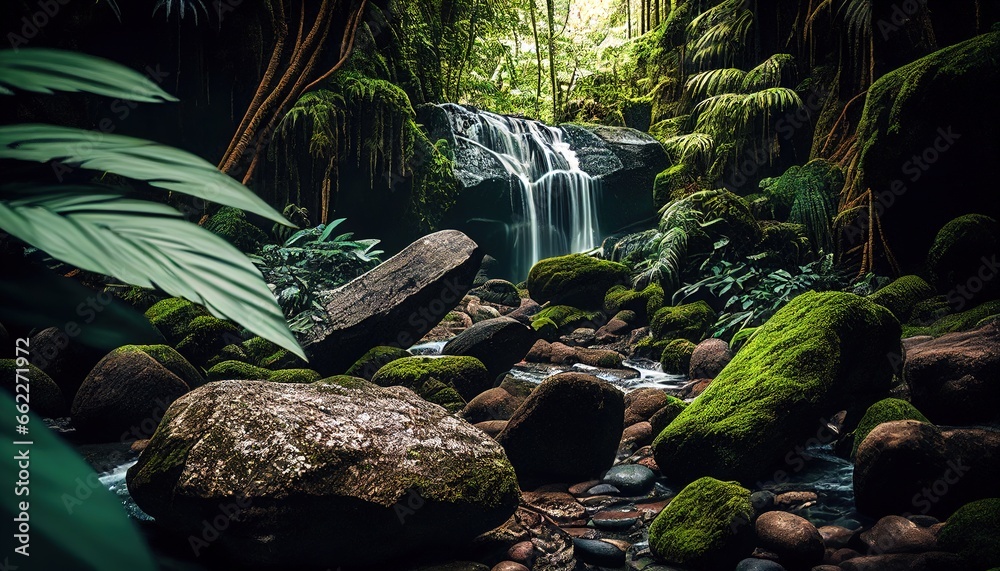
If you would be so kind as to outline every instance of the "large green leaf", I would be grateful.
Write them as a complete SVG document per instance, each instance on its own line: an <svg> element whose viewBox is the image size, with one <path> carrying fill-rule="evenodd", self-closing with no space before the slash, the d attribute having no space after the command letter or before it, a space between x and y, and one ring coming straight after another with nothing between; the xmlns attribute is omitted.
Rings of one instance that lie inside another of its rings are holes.
<svg viewBox="0 0 1000 571"><path fill-rule="evenodd" d="M0 495L0 513L6 523L5 544L9 546L2 555L4 569L47 569L156 571L157 567L142 536L128 518L121 502L106 489L92 469L77 454L50 431L41 419L33 414L28 416L27 434L18 437L15 402L6 391L0 390L0 406L5 411L0 417L0 429L4 435L0 463L2 473L9 476L11 486ZM30 537L28 557L12 552L21 543L12 537L16 525L12 520L27 517ZM28 469L28 494L17 493L16 475L23 469ZM27 503L27 516L22 516L21 501ZM26 450L27 460L17 458ZM14 442L32 442L29 446Z"/></svg>
<svg viewBox="0 0 1000 571"><path fill-rule="evenodd" d="M0 88L7 86L28 91L50 94L55 91L84 92L135 101L158 103L178 100L164 91L155 83L145 76L129 68L105 59L75 52L46 48L27 48L16 50L0 50ZM9 89L1 89L0 93L12 94Z"/></svg>
<svg viewBox="0 0 1000 571"><path fill-rule="evenodd" d="M0 158L42 162L56 161L84 168L110 172L134 179L146 181L153 186L190 195L213 202L246 210L285 225L292 226L284 217L243 185L203 159L185 151L146 140L125 136L44 124L14 124L0 127Z"/></svg>
<svg viewBox="0 0 1000 571"><path fill-rule="evenodd" d="M154 287L201 304L217 316L235 321L254 333L270 340L304 358L304 353L291 333L274 298L256 267L241 253L223 239L184 220L177 211L163 204L132 199L104 186L66 186L0 189L0 196L11 197L0 202L0 228L65 262L84 269L113 276L128 283L144 287Z"/></svg>

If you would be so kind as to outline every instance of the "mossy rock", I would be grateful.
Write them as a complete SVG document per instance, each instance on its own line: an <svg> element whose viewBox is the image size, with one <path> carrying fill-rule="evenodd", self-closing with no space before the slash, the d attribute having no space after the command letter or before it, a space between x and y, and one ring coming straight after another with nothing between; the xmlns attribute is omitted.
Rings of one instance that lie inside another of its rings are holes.
<svg viewBox="0 0 1000 571"><path fill-rule="evenodd" d="M226 206L221 208L207 220L204 226L205 229L219 236L243 252L250 253L255 252L268 241L267 234L248 220L245 212L238 208Z"/></svg>
<svg viewBox="0 0 1000 571"><path fill-rule="evenodd" d="M207 311L202 307L182 298L169 298L156 303L146 311L145 315L170 344L176 344L190 333L190 325L196 318L209 315Z"/></svg>
<svg viewBox="0 0 1000 571"><path fill-rule="evenodd" d="M290 369L272 370L237 361L227 361L215 365L207 371L208 381L237 380L258 380L282 383L311 383L321 380L321 375L315 371L308 369Z"/></svg>
<svg viewBox="0 0 1000 571"><path fill-rule="evenodd" d="M532 299L540 303L550 302L554 304L568 305L588 309L598 309L602 307L606 292L613 286L627 283L630 273L627 266L581 254L573 254L539 261L530 269L527 281L527 288Z"/></svg>
<svg viewBox="0 0 1000 571"><path fill-rule="evenodd" d="M894 398L888 398L877 402L869 407L854 432L854 442L851 454L852 459L856 454L858 448L871 431L881 424L888 422L904 420L915 420L927 423L931 423L919 410L907 401Z"/></svg>
<svg viewBox="0 0 1000 571"><path fill-rule="evenodd" d="M725 236L729 238L731 246L737 253L750 253L755 249L761 238L762 230L745 199L725 189L717 189L695 193L687 198L695 210L702 213L706 222L717 220L711 227L712 236ZM707 246L710 252L712 243L708 241Z"/></svg>
<svg viewBox="0 0 1000 571"><path fill-rule="evenodd" d="M908 326L924 327L932 324L936 321L953 313L953 309L945 296L941 295L926 299L915 304L911 312L909 320L906 324ZM904 337L905 336L905 326L904 328Z"/></svg>
<svg viewBox="0 0 1000 571"><path fill-rule="evenodd" d="M837 201L845 183L845 176L843 170L835 164L824 159L814 159L805 165L791 167L779 177L761 181L760 186L776 219L805 226L811 243L817 249L829 250L832 243L831 239L832 221L837 213Z"/></svg>
<svg viewBox="0 0 1000 571"><path fill-rule="evenodd" d="M651 321L651 331L656 339L661 340L686 339L695 343L701 341L704 337L708 328L713 324L716 318L716 314L706 302L701 301L690 304L663 308L656 312Z"/></svg>
<svg viewBox="0 0 1000 571"><path fill-rule="evenodd" d="M357 377L353 377L349 375L337 375L321 379L316 382L327 384L334 385L349 389L359 389L374 386L370 381Z"/></svg>
<svg viewBox="0 0 1000 571"><path fill-rule="evenodd" d="M693 175L692 170L686 163L680 163L667 168L656 176L653 187L653 193L654 207L658 210L671 202L680 198L688 186L694 183L696 179Z"/></svg>
<svg viewBox="0 0 1000 571"><path fill-rule="evenodd" d="M385 365L395 360L407 357L412 356L408 351L396 347L384 346L378 346L371 349L367 352L346 371L346 375L357 377L369 380Z"/></svg>
<svg viewBox="0 0 1000 571"><path fill-rule="evenodd" d="M372 382L380 386L404 386L419 393L426 380L433 378L453 388L466 400L470 400L482 392L492 387L493 381L486 368L479 360L472 357L462 356L427 357L414 356L395 360L382 367L372 378Z"/></svg>
<svg viewBox="0 0 1000 571"><path fill-rule="evenodd" d="M236 344L231 344L224 347L206 363L205 367L210 368L220 363L228 361L238 361L250 364L254 364L251 359L240 345Z"/></svg>
<svg viewBox="0 0 1000 571"><path fill-rule="evenodd" d="M512 283L508 281L500 279L490 279L480 286L470 290L469 294L479 297L483 301L510 307L518 307L520 304L520 294L516 286Z"/></svg>
<svg viewBox="0 0 1000 571"><path fill-rule="evenodd" d="M416 392L423 398L428 401L441 406L449 412L457 412L463 409L467 403L457 391L452 387L432 377L423 382Z"/></svg>
<svg viewBox="0 0 1000 571"><path fill-rule="evenodd" d="M188 333L176 346L177 351L195 365L204 367L210 360L226 346L237 341L241 340L240 329L230 322L211 316L200 316L191 321L188 328Z"/></svg>
<svg viewBox="0 0 1000 571"><path fill-rule="evenodd" d="M0 359L0 388L9 392L13 398L18 394L26 394L22 391L17 391L16 387L18 384L17 369L28 369L20 374L28 381L19 384L26 384L29 389L28 395L30 399L29 403L31 411L41 416L50 418L66 416L69 410L68 404L59 386L45 373L29 362L25 367L18 367L16 359Z"/></svg>
<svg viewBox="0 0 1000 571"><path fill-rule="evenodd" d="M1000 280L991 279L982 279L981 272L986 264L991 261L995 266L997 253L1000 252L1000 224L994 219L987 216L971 214L950 221L938 233L928 254L926 264L932 280L939 293L947 294L959 287L969 288L971 280L979 280L983 289L974 293L983 300L994 299L1000 292ZM995 278L996 268L987 271Z"/></svg>
<svg viewBox="0 0 1000 571"><path fill-rule="evenodd" d="M945 316L926 326L918 326L909 325L903 329L903 337L928 336L939 337L946 334L973 329L981 322L994 316L1000 315L1000 300L995 300L983 304L970 310Z"/></svg>
<svg viewBox="0 0 1000 571"><path fill-rule="evenodd" d="M663 339L657 339L652 336L646 336L639 340L632 348L631 357L636 358L649 359L657 361L661 358L665 349L674 339L661 340Z"/></svg>
<svg viewBox="0 0 1000 571"><path fill-rule="evenodd" d="M627 310L635 312L637 318L645 322L664 306L665 294L663 288L657 283L651 283L641 291L637 291L626 286L616 286L610 289L605 296L604 307L608 312L616 312Z"/></svg>
<svg viewBox="0 0 1000 571"><path fill-rule="evenodd" d="M268 340L258 336L254 336L246 340L239 344L241 348L245 353L250 363L260 366L262 362L281 350L281 347Z"/></svg>
<svg viewBox="0 0 1000 571"><path fill-rule="evenodd" d="M902 324L909 320L914 308L917 304L934 296L934 289L921 277L914 275L908 275L898 279L872 294L869 299L890 310Z"/></svg>
<svg viewBox="0 0 1000 571"><path fill-rule="evenodd" d="M638 315L633 311L627 310L623 310L616 313L613 318L621 321L631 326L637 325L639 322Z"/></svg>
<svg viewBox="0 0 1000 571"><path fill-rule="evenodd" d="M754 512L750 497L752 493L735 482L724 482L705 476L689 484L656 516L649 529L649 546L655 557L670 564L699 569L711 570L733 568L739 560L748 555L753 549L754 537L751 524Z"/></svg>
<svg viewBox="0 0 1000 571"><path fill-rule="evenodd" d="M260 366L270 369L275 370L293 368L304 368L309 364L298 356L286 349L281 348L275 353L267 357L260 362Z"/></svg>
<svg viewBox="0 0 1000 571"><path fill-rule="evenodd" d="M697 345L686 339L676 339L671 341L665 346L660 359L661 366L664 373L679 375L685 375L689 371L691 358Z"/></svg>
<svg viewBox="0 0 1000 571"><path fill-rule="evenodd" d="M971 569L980 570L1000 568L1000 544L997 540L1000 535L1000 498L987 498L967 504L959 509L948 518L938 537L940 547L948 551L955 552L962 556Z"/></svg>
<svg viewBox="0 0 1000 571"><path fill-rule="evenodd" d="M667 403L649 418L654 437L664 430L689 404L684 401L671 395L667 395Z"/></svg>
<svg viewBox="0 0 1000 571"><path fill-rule="evenodd" d="M829 418L838 411L868 405L887 394L894 375L893 364L887 356L901 354L900 325L887 309L860 296L839 292L807 292L796 297L765 323L705 390L653 441L654 456L664 475L686 482L705 475L750 483L774 465L781 463L787 452L816 434L822 418Z"/></svg>
<svg viewBox="0 0 1000 571"><path fill-rule="evenodd" d="M812 248L804 225L784 222L761 221L762 237L758 248L763 255L762 263L783 267L799 265L807 261L811 257Z"/></svg>
<svg viewBox="0 0 1000 571"><path fill-rule="evenodd" d="M117 348L112 352L117 353L141 352L148 355L186 383L192 389L204 384L205 380L196 368L174 349L167 345L161 344L157 345L128 345Z"/></svg>
<svg viewBox="0 0 1000 571"><path fill-rule="evenodd" d="M550 334L553 340L562 334L567 334L578 328L592 325L601 316L600 312L582 310L574 307L563 305L556 305L545 308L532 317L532 326L542 338L548 339Z"/></svg>

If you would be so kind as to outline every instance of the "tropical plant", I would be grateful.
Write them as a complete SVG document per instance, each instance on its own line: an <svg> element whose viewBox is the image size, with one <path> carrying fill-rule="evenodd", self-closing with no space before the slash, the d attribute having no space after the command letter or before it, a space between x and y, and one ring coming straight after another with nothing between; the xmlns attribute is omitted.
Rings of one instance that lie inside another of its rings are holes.
<svg viewBox="0 0 1000 571"><path fill-rule="evenodd" d="M322 303L323 293L334 289L376 266L383 251L373 249L380 241L376 239L352 240L353 232L334 235L334 231L345 219L339 219L327 224L298 231L286 240L283 245L270 244L264 246L258 254L250 256L254 264L260 269L295 331L303 331L309 328L324 311Z"/></svg>
<svg viewBox="0 0 1000 571"><path fill-rule="evenodd" d="M0 186L0 227L14 237L78 268L111 276L129 285L158 289L203 305L214 315L232 320L304 358L304 353L289 330L282 313L255 266L235 248L217 236L185 220L177 210L165 204L144 200L128 188L97 183L87 171L113 175L148 185L149 190L162 189L246 210L285 225L288 221L253 193L202 159L184 151L137 138L45 124L0 125L0 159L52 164L60 178L77 169L72 182L58 183L42 170L22 169ZM57 91L81 91L136 101L159 102L176 100L139 73L109 61L81 54L31 47L17 52L0 51L0 93L12 94L11 88L42 93ZM26 317L25 308L39 303L38 291L16 292L3 298L6 313Z"/></svg>

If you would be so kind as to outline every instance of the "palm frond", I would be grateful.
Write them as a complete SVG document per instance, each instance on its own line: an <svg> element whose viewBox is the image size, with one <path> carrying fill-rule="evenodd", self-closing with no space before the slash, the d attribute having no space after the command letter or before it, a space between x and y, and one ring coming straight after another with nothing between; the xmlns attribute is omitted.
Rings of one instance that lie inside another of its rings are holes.
<svg viewBox="0 0 1000 571"><path fill-rule="evenodd" d="M17 50L0 50L0 93L12 94L8 87L39 93L50 94L56 91L73 92L84 92L133 101L157 103L177 100L145 76L131 69L105 59L79 53L47 48L26 48Z"/></svg>
<svg viewBox="0 0 1000 571"><path fill-rule="evenodd" d="M663 146L672 157L675 163L709 165L712 161L715 143L713 137L707 134L697 132L668 138L663 142Z"/></svg>
<svg viewBox="0 0 1000 571"><path fill-rule="evenodd" d="M246 210L280 223L290 225L283 216L247 188L203 159L185 151L138 138L43 124L16 124L0 126L0 159L13 159L44 163L52 161L93 170L106 171L130 178L145 181L152 186L193 196L216 203Z"/></svg>
<svg viewBox="0 0 1000 571"><path fill-rule="evenodd" d="M742 91L748 72L735 68L723 68L699 73L691 77L686 84L687 93L693 100L697 100L725 93L730 93Z"/></svg>

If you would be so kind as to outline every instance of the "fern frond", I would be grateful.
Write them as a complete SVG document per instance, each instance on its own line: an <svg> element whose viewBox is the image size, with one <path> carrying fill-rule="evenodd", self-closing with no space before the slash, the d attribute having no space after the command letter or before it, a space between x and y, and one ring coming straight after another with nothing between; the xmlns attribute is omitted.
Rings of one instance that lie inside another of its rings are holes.
<svg viewBox="0 0 1000 571"><path fill-rule="evenodd" d="M735 68L723 68L699 73L691 77L685 85L689 95L694 101L724 93L731 93L741 91L747 75L745 71Z"/></svg>
<svg viewBox="0 0 1000 571"><path fill-rule="evenodd" d="M794 67L794 57L789 54L780 53L773 55L745 74L742 86L742 91L748 93L770 88L776 88L781 86L783 78L787 71Z"/></svg>

